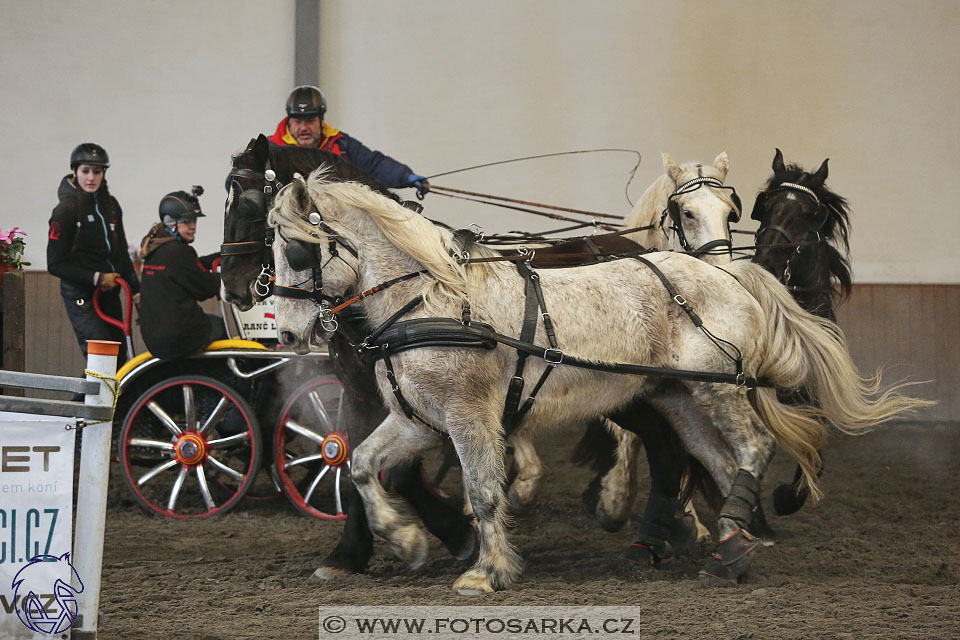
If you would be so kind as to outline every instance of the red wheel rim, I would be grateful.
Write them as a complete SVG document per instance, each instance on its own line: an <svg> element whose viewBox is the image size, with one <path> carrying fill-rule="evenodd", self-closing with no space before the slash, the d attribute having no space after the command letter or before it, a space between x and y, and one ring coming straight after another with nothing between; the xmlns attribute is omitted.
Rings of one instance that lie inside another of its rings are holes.
<svg viewBox="0 0 960 640"><path fill-rule="evenodd" d="M339 428L338 421L342 386L337 380L317 380L303 385L293 394L281 413L274 439L274 452L278 475L285 493L298 510L313 517L328 520L345 519L343 499L349 481L350 453L349 438L343 429ZM336 406L326 407L322 401L323 397L336 402Z"/></svg>
<svg viewBox="0 0 960 640"><path fill-rule="evenodd" d="M214 380L197 376L175 378L154 386L138 399L125 418L120 443L120 461L125 481L142 506L152 512L179 519L210 517L227 511L239 501L250 487L259 465L259 430L246 402L231 389ZM229 425L233 433L221 433Z"/></svg>

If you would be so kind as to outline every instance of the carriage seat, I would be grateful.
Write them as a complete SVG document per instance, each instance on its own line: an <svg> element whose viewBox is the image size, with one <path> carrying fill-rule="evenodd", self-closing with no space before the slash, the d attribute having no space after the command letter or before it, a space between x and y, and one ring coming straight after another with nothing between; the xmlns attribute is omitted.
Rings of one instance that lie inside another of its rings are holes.
<svg viewBox="0 0 960 640"><path fill-rule="evenodd" d="M228 339L215 341L207 346L203 351L214 351L232 349L245 349L268 350L268 347L256 341L241 339ZM118 371L116 377L118 380L122 380L125 375L137 367L141 364L154 357L148 350L139 354L126 362Z"/></svg>

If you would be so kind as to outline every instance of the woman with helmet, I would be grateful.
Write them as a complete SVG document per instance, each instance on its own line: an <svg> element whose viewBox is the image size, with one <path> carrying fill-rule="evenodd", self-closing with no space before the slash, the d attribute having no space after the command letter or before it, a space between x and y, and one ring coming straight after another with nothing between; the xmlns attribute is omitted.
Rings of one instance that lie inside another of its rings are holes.
<svg viewBox="0 0 960 640"><path fill-rule="evenodd" d="M58 277L67 314L85 357L87 340L113 340L120 343L119 364L127 359L123 330L106 323L97 316L93 307L93 292L98 285L104 291L100 299L101 309L113 318L122 319L122 308L116 278L121 277L129 283L135 295L139 293L139 282L130 259L122 221L122 211L118 202L108 191L105 173L110 164L105 148L93 143L82 143L73 150L70 160L71 173L62 178L58 191L59 203L52 213L49 223L47 262L49 272Z"/></svg>
<svg viewBox="0 0 960 640"><path fill-rule="evenodd" d="M415 173L411 168L378 151L372 151L355 138L332 127L323 121L326 110L326 101L319 88L309 85L296 86L288 97L286 105L287 116L278 124L275 133L267 139L274 144L314 147L342 156L351 163L375 178L388 188L411 187L416 188L419 196L423 197L429 190L429 183L425 177Z"/></svg>
<svg viewBox="0 0 960 640"><path fill-rule="evenodd" d="M160 222L155 224L141 243L142 269L141 334L145 344L152 355L165 359L179 358L200 350L215 340L226 338L224 323L218 316L204 313L198 302L216 296L220 289L220 275L211 272L213 262L219 257L219 253L200 257L190 245L195 240L197 217L205 217L201 210L198 198L203 192L202 187L194 186L191 192L179 191L164 195L159 206Z"/></svg>

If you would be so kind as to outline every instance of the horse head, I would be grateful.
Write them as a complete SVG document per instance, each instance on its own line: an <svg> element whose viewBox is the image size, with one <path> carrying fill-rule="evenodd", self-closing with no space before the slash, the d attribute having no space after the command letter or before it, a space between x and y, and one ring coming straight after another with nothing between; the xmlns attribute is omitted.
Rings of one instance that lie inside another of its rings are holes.
<svg viewBox="0 0 960 640"><path fill-rule="evenodd" d="M341 301L347 292L356 286L359 278L358 253L340 231L335 230L329 223L336 223L337 208L333 200L326 198L313 199L306 182L298 175L279 194L275 208L271 212L268 222L278 230L274 245L276 314L278 335L282 344L300 354L308 353L311 345L325 343L337 328L337 321L328 310Z"/></svg>
<svg viewBox="0 0 960 640"><path fill-rule="evenodd" d="M243 310L251 308L256 301L266 298L269 294L269 274L271 261L266 220L269 199L264 192L269 154L269 143L262 133L258 138L252 139L244 151L234 157L227 185L228 193L225 206L221 269L223 299Z"/></svg>
<svg viewBox="0 0 960 640"><path fill-rule="evenodd" d="M741 204L735 190L724 185L729 166L727 154L723 151L715 159L712 167L696 163L677 164L668 153L662 153L664 174L647 189L626 221L625 227L646 227L646 233L634 235L634 239L647 247L683 251L714 264L722 264L731 261L731 239L729 224L740 220Z"/></svg>
<svg viewBox="0 0 960 640"><path fill-rule="evenodd" d="M847 253L848 249L849 210L846 200L832 192L825 184L828 174L828 159L824 160L816 172L806 172L798 164L784 164L782 152L778 148L772 164L773 174L757 197L751 217L760 223L756 236L756 252L754 260L795 291L816 293L818 288L829 300L834 290L834 280L839 284L841 297L849 294L851 282Z"/></svg>

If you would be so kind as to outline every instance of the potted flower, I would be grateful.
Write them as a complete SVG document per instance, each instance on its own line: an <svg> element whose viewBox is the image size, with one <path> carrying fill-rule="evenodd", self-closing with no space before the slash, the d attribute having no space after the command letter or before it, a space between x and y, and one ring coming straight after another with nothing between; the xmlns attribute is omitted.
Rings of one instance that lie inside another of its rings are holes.
<svg viewBox="0 0 960 640"><path fill-rule="evenodd" d="M31 265L22 259L25 249L25 242L23 238L27 235L16 226L7 231L0 227L0 273L20 268Z"/></svg>

